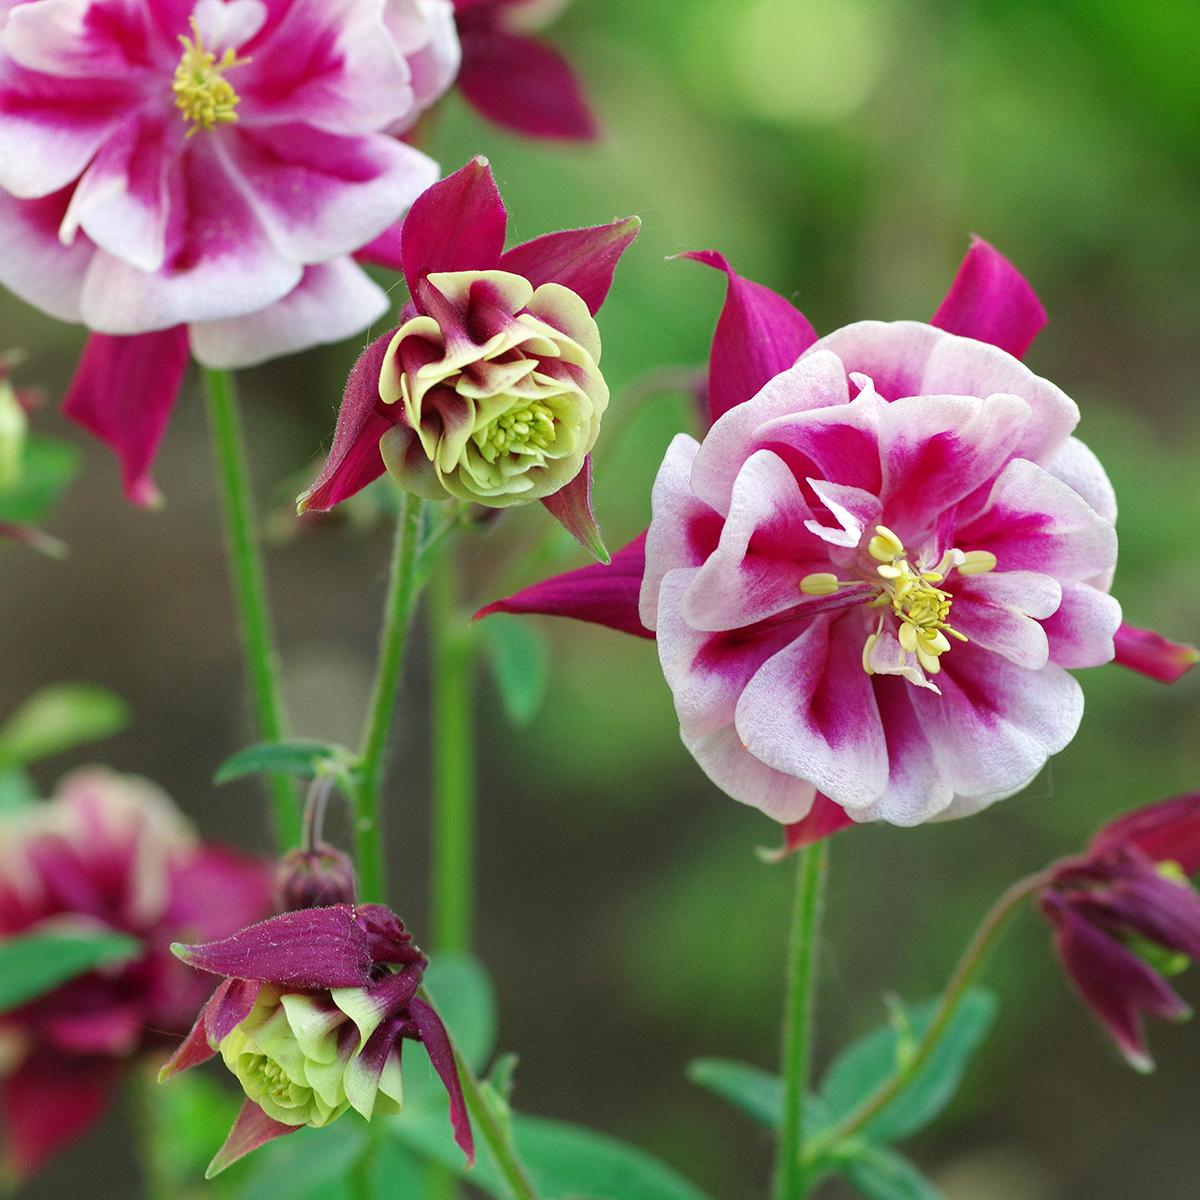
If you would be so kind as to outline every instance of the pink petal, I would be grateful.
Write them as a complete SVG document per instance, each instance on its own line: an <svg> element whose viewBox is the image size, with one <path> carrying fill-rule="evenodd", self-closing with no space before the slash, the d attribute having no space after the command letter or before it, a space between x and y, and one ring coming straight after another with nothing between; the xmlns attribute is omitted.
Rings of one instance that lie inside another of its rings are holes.
<svg viewBox="0 0 1200 1200"><path fill-rule="evenodd" d="M584 300L593 315L598 311L609 291L617 263L639 233L641 221L636 217L630 217L607 225L550 233L516 246L502 255L498 265L502 269L524 277L536 288L545 282L556 282L569 288Z"/></svg>
<svg viewBox="0 0 1200 1200"><path fill-rule="evenodd" d="M807 320L790 302L767 287L739 276L719 252L706 250L686 253L682 256L725 272L728 282L726 300L716 327L710 358L709 377L709 404L712 421L754 396L769 380L789 368L818 338Z"/></svg>
<svg viewBox="0 0 1200 1200"><path fill-rule="evenodd" d="M190 328L190 345L197 360L207 366L230 369L251 366L319 345L339 342L359 334L386 314L390 305L386 293L346 255L324 264L306 267L300 283L282 299L256 313L226 320L194 323Z"/></svg>
<svg viewBox="0 0 1200 1200"><path fill-rule="evenodd" d="M97 5L83 0L54 0L50 3L22 4L13 9L4 33L5 51L28 70L56 77L55 82L72 79L95 86L96 81L120 81L130 85L146 74L157 57L159 70L178 56L173 47L160 38L148 17L147 6L127 3ZM161 58L164 49L169 57Z"/></svg>
<svg viewBox="0 0 1200 1200"><path fill-rule="evenodd" d="M588 454L581 470L572 481L558 491L542 500L544 507L575 539L586 550L602 564L607 565L612 559L605 547L593 513L591 496L592 486L592 460Z"/></svg>
<svg viewBox="0 0 1200 1200"><path fill-rule="evenodd" d="M0 1114L3 1118L4 1142L3 1167L20 1181L29 1177L51 1158L87 1133L105 1113L121 1064L115 1059L61 1056L47 1050L33 1054L0 1082Z"/></svg>
<svg viewBox="0 0 1200 1200"><path fill-rule="evenodd" d="M271 914L274 887L273 870L269 863L232 849L206 842L172 870L170 903L162 921L179 935L196 941L223 937Z"/></svg>
<svg viewBox="0 0 1200 1200"><path fill-rule="evenodd" d="M860 488L830 482L809 477L805 481L816 497L819 504L836 523L836 528L817 517L804 522L805 529L829 545L852 549L858 546L866 530L875 526L882 516L882 506L877 496Z"/></svg>
<svg viewBox="0 0 1200 1200"><path fill-rule="evenodd" d="M189 354L186 331L179 327L133 337L113 337L95 333L89 338L64 403L64 413L110 447L120 460L125 493L131 503L152 508L162 498L149 473L187 368Z"/></svg>
<svg viewBox="0 0 1200 1200"><path fill-rule="evenodd" d="M70 200L70 191L64 191L39 199L22 201L0 190L0 282L23 300L59 320L76 323L81 320L81 297L84 280L96 249L86 238L79 238L70 246L63 246L58 234Z"/></svg>
<svg viewBox="0 0 1200 1200"><path fill-rule="evenodd" d="M392 427L393 417L380 413L379 380L394 331L390 330L370 344L359 357L348 378L339 412L331 449L320 474L311 487L298 498L297 506L300 513L310 510L324 512L356 493L381 475L385 468L379 449L380 438Z"/></svg>
<svg viewBox="0 0 1200 1200"><path fill-rule="evenodd" d="M932 324L952 333L990 343L1018 358L1022 357L1047 320L1046 314L1031 286L1010 262L983 239L973 236L971 245L947 294L931 320Z"/></svg>
<svg viewBox="0 0 1200 1200"><path fill-rule="evenodd" d="M430 188L414 202L403 225L402 248L405 275L411 295L416 296L418 285L428 273L494 269L497 265L503 248L507 225L507 216L487 159L477 156L456 172Z"/></svg>
<svg viewBox="0 0 1200 1200"><path fill-rule="evenodd" d="M855 823L846 810L818 792L808 815L786 826L784 846L775 851L763 852L764 860L771 862L778 862L788 855L826 838Z"/></svg>
<svg viewBox="0 0 1200 1200"><path fill-rule="evenodd" d="M879 802L866 808L852 810L851 815L856 820L883 820L898 826L911 827L946 814L954 799L954 789L939 759L937 750L922 726L916 711L915 693L919 690L901 677L876 674L873 678L873 688L886 737L888 761L888 780L886 790Z"/></svg>
<svg viewBox="0 0 1200 1200"><path fill-rule="evenodd" d="M527 137L588 142L597 138L600 132L572 66L547 43L498 30L491 22L459 21L462 61L457 83L464 96L483 116L509 130Z"/></svg>
<svg viewBox="0 0 1200 1200"><path fill-rule="evenodd" d="M409 1004L409 1010L431 1061L449 1096L451 1122L456 1142L462 1150L470 1166L475 1162L475 1152L472 1131L459 1079L456 1058L444 1025L435 1010L422 999L414 997Z"/></svg>
<svg viewBox="0 0 1200 1200"><path fill-rule="evenodd" d="M1051 660L1068 668L1094 667L1110 662L1115 655L1114 636L1121 623L1121 606L1113 597L1085 583L1064 585L1061 604L1052 616L1041 622L1049 640Z"/></svg>
<svg viewBox="0 0 1200 1200"><path fill-rule="evenodd" d="M258 1105L246 1099L225 1142L206 1170L205 1177L211 1179L237 1161L269 1141L296 1132L303 1125L289 1125L278 1122L267 1115Z"/></svg>
<svg viewBox="0 0 1200 1200"><path fill-rule="evenodd" d="M1178 863L1187 875L1193 875L1200 869L1200 791L1159 802L1122 815L1103 827L1091 841L1090 850L1096 854L1133 845L1155 862L1171 861Z"/></svg>
<svg viewBox="0 0 1200 1200"><path fill-rule="evenodd" d="M748 683L737 705L736 729L748 751L771 767L812 783L818 790L848 808L873 804L884 792L888 769L885 737L871 683L860 662L866 626L854 616L817 618L793 642L767 661Z"/></svg>
<svg viewBox="0 0 1200 1200"><path fill-rule="evenodd" d="M476 614L475 620L496 612L525 614L534 613L575 618L646 638L653 638L654 634L643 626L639 617L638 604L645 564L645 533L614 554L609 565L593 564L549 579L481 608Z"/></svg>
<svg viewBox="0 0 1200 1200"><path fill-rule="evenodd" d="M1175 683L1200 662L1200 650L1187 644L1174 642L1151 630L1139 628L1122 623L1115 633L1115 661L1121 665L1164 683Z"/></svg>
<svg viewBox="0 0 1200 1200"><path fill-rule="evenodd" d="M403 272L401 233L403 222L399 221L392 224L379 235L356 251L354 257L360 262L383 267L396 272Z"/></svg>

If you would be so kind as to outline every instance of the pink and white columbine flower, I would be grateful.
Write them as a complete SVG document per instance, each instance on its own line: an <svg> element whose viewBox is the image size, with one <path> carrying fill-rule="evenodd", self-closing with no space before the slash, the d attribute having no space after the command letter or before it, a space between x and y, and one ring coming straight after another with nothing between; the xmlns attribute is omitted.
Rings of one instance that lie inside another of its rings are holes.
<svg viewBox="0 0 1200 1200"><path fill-rule="evenodd" d="M459 53L450 10L443 0L17 0L0 26L0 282L48 314L95 331L66 405L69 414L118 450L131 498L146 504L157 496L148 469L190 353L212 368L243 366L358 333L387 310L387 298L350 257L379 239L438 174L432 160L396 138L450 82Z"/></svg>
<svg viewBox="0 0 1200 1200"><path fill-rule="evenodd" d="M1116 557L1114 494L1095 455L1071 435L1079 415L1073 400L1018 361L1046 318L1026 280L986 243L976 242L932 324L860 322L820 339L788 301L738 276L712 251L693 256L728 273L730 288L713 345L708 389L713 424L701 444L681 434L672 444L654 486L652 526L605 567L590 567L544 583L485 609L573 615L656 638L687 746L718 787L788 826L793 846L855 821L883 820L903 825L973 813L1019 790L1075 735L1083 698L1067 668L1101 665L1134 642L1161 675L1170 674L1154 646L1182 648L1122 626L1119 606L1108 593Z"/></svg>

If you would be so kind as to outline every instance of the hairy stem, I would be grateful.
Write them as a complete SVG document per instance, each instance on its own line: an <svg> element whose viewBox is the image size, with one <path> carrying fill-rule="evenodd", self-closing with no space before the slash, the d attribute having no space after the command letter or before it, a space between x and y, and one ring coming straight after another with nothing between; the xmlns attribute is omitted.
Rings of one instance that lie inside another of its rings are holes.
<svg viewBox="0 0 1200 1200"><path fill-rule="evenodd" d="M818 944L823 910L824 887L828 871L829 843L824 839L800 851L798 863L785 1003L782 1072L784 1083L784 1111L778 1146L774 1195L776 1200L800 1200L809 1193L810 1181L802 1149L804 1134L804 1108L807 1095L811 1056Z"/></svg>
<svg viewBox="0 0 1200 1200"><path fill-rule="evenodd" d="M213 448L224 505L226 545L258 732L264 741L279 741L287 734L278 663L268 603L242 428L233 376L227 371L204 369L203 374ZM301 825L298 797L291 779L273 774L268 780L280 850L299 845Z"/></svg>

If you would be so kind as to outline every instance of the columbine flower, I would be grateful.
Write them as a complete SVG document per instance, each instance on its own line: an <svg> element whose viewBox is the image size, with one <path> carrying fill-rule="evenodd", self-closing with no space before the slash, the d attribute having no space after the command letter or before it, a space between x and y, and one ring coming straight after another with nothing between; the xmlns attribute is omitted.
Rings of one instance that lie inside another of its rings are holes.
<svg viewBox="0 0 1200 1200"><path fill-rule="evenodd" d="M1111 661L1121 613L1109 590L1116 553L1113 492L1095 456L1071 435L1079 414L1072 400L1018 361L1046 319L1027 281L986 243L976 242L931 324L862 322L820 339L787 300L736 275L713 251L691 256L727 272L730 288L714 341L708 381L713 425L701 445L682 435L672 444L655 485L651 528L603 567L591 567L545 582L482 611L557 612L656 638L687 746L712 779L730 795L789 825L791 847L855 821L882 819L902 825L971 813L1024 787L1077 730L1082 694L1066 670Z"/></svg>
<svg viewBox="0 0 1200 1200"><path fill-rule="evenodd" d="M145 943L144 955L122 966L81 976L0 1018L0 1111L6 1136L5 1162L18 1178L29 1174L51 1155L79 1137L103 1114L123 1064L136 1053L163 1045L163 1034L185 1030L205 992L194 976L173 959L168 946L177 938L218 937L270 911L270 872L264 865L198 841L187 823L161 791L144 781L92 768L72 775L62 783L53 801L0 815L0 938L43 930L114 930L133 934Z"/></svg>
<svg viewBox="0 0 1200 1200"><path fill-rule="evenodd" d="M1187 879L1200 868L1200 794L1191 794L1139 809L1108 824L1096 836L1084 855L1056 864L1039 904L1055 927L1056 946L1073 985L1111 1035L1133 1068L1146 1072L1154 1067L1144 1040L1141 1014L1179 1021L1192 1013L1163 976L1176 974L1200 955L1200 897Z"/></svg>
<svg viewBox="0 0 1200 1200"><path fill-rule="evenodd" d="M413 206L402 227L403 268L411 299L402 312L400 327L380 338L363 353L349 378L330 454L316 483L299 499L299 509L329 510L387 470L403 488L431 499L456 498L498 508L539 500L597 556L604 556L590 508L590 455L610 393L599 370L600 338L593 316L608 293L616 263L638 232L636 217L593 228L552 233L504 251L507 216L486 159L478 158L427 191Z"/></svg>
<svg viewBox="0 0 1200 1200"><path fill-rule="evenodd" d="M455 0L456 17L462 46L462 62L457 84L468 101L486 118L517 133L530 137L576 141L594 140L600 133L582 88L571 64L546 42L528 35L544 27L566 4L567 0Z"/></svg>
<svg viewBox="0 0 1200 1200"><path fill-rule="evenodd" d="M338 905L282 914L212 944L173 947L178 955L193 967L225 978L202 1011L193 1028L160 1075L160 1081L220 1054L248 1097L226 1141L209 1168L210 1177L264 1143L305 1126L323 1127L353 1108L369 1121L375 1113L397 1113L402 1102L401 1051L405 1038L422 1042L448 1093L454 1136L470 1162L474 1156L473 1142L452 1048L439 1015L417 994L426 962L397 916L381 905Z"/></svg>
<svg viewBox="0 0 1200 1200"><path fill-rule="evenodd" d="M156 498L148 469L191 352L214 368L246 365L357 333L387 310L386 296L349 257L385 232L438 173L429 158L389 134L406 127L446 82L458 48L445 6L420 0L354 0L334 5L295 0L151 0L113 5L106 0L41 1L14 6L0 32L0 282L47 313L95 330L66 405L69 414L119 452L130 497L143 504Z"/></svg>

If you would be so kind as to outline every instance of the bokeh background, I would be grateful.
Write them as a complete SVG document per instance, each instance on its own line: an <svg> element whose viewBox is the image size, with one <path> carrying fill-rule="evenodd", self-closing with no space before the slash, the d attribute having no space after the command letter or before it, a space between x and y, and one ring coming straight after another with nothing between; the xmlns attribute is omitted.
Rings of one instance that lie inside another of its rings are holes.
<svg viewBox="0 0 1200 1200"><path fill-rule="evenodd" d="M644 525L653 473L672 434L693 419L682 395L646 396L645 372L703 362L723 281L698 265L663 261L683 249L719 246L742 272L794 297L820 331L860 318L928 317L975 230L1012 257L1034 283L1052 318L1027 360L1080 401L1084 436L1108 467L1121 502L1118 592L1130 621L1200 638L1200 544L1197 521L1200 101L1195 0L911 0L688 0L576 0L554 32L587 79L607 133L598 148L534 147L494 131L452 98L430 131L430 148L448 171L478 151L490 155L520 236L637 212L646 223L601 318L613 404L597 453L597 503L610 547ZM683 752L651 644L567 622L541 620L552 660L549 701L531 726L513 729L482 674L478 699L480 818L477 948L500 988L503 1045L521 1052L518 1100L524 1109L585 1122L655 1150L722 1200L762 1196L771 1150L762 1132L684 1080L685 1063L699 1053L775 1062L791 869L760 865L753 850L778 838L770 823L720 796ZM146 514L123 503L112 461L81 438L86 467L51 527L75 552L61 564L13 548L0 551L0 707L10 708L41 684L67 679L100 683L127 697L137 714L133 730L88 755L160 780L207 834L267 849L269 828L255 787L213 788L214 765L252 738L227 589L202 403L190 384L157 468L167 508ZM966 822L904 831L875 826L839 836L834 848L819 1035L819 1057L881 1021L886 990L916 1000L937 991L963 940L995 894L1016 876L1073 847L1115 811L1199 785L1200 681L1166 688L1110 667L1083 676L1089 706L1081 735L1024 794ZM1153 1029L1159 1073L1143 1080L1122 1067L1061 980L1039 920L1026 913L1007 934L987 974L1003 1000L1000 1021L951 1112L911 1149L951 1200L1148 1200L1197 1194L1196 1122L1200 1040L1195 1027ZM273 540L268 562L296 732L353 741L366 700L390 533L369 515L296 527L287 507L327 440L354 346L345 344L247 374L243 386L258 493ZM420 626L402 701L389 793L392 899L419 934L428 919L427 672ZM29 1197L129 1198L135 1169L130 1131L119 1113L28 1191ZM82 337L3 298L0 342L28 349L23 379L61 392ZM463 547L472 598L491 599L547 533L540 508ZM545 568L582 562L566 539L549 540ZM42 432L66 432L52 407L35 419ZM74 763L64 759L40 770L43 785Z"/></svg>

